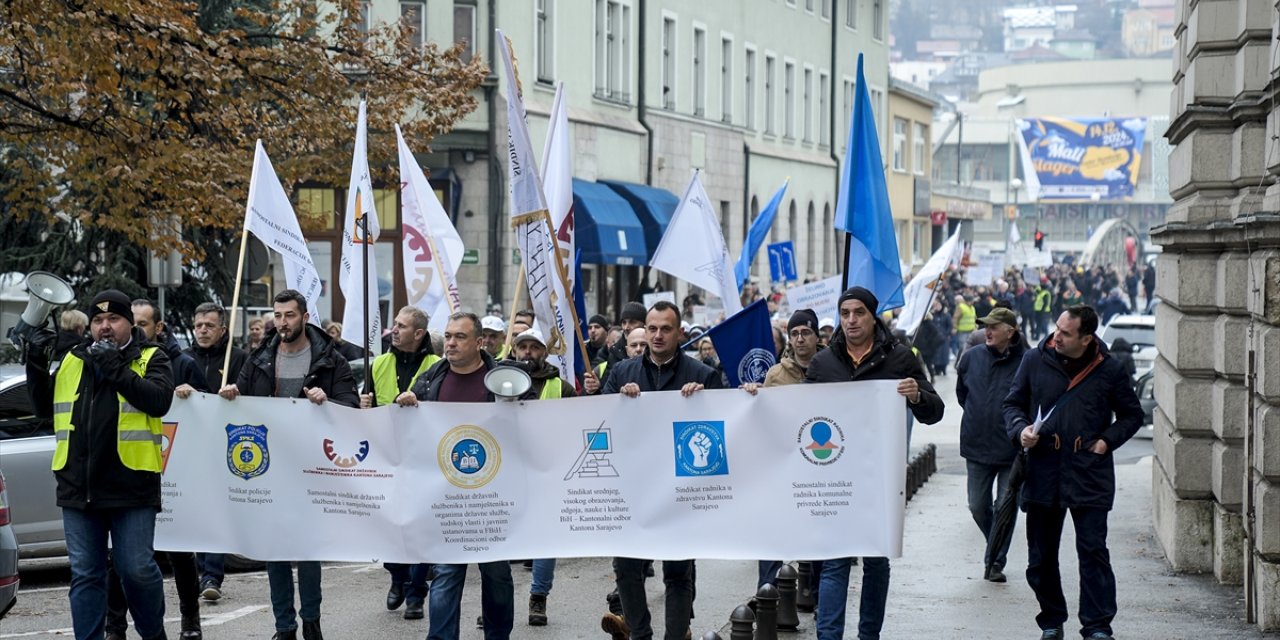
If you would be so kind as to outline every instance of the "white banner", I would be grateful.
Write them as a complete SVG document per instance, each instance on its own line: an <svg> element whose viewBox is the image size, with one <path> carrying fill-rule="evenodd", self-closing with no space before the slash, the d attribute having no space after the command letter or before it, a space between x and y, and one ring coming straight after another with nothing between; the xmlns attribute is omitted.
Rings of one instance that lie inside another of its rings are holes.
<svg viewBox="0 0 1280 640"><path fill-rule="evenodd" d="M265 560L468 563L525 558L624 556L663 559L816 559L851 556L901 556L904 505L905 407L894 380L772 387L752 397L740 390L708 390L685 399L675 392L494 404L427 403L415 408L389 406L360 410L303 400L242 397L231 402L207 393L176 401L167 417L163 508L156 527L156 549L234 553Z"/></svg>
<svg viewBox="0 0 1280 640"><path fill-rule="evenodd" d="M734 271L734 263L727 249L718 219L699 177L701 173L695 172L661 239L650 260L650 266L698 286L721 298L727 318L743 309Z"/></svg>
<svg viewBox="0 0 1280 640"><path fill-rule="evenodd" d="M367 158L367 135L366 102L359 102L356 132L342 236L342 248L339 273L339 282L345 301L342 317L342 340L361 345L375 355L382 353L381 324L376 257L374 247L380 233L380 228ZM367 272L365 262L365 248L368 244ZM367 226L368 238L362 228Z"/></svg>
<svg viewBox="0 0 1280 640"><path fill-rule="evenodd" d="M839 316L837 303L842 292L841 287L841 275L837 275L822 280L803 285L787 288L786 293L789 309L793 312L800 309L811 309L821 318L831 318L835 321Z"/></svg>
<svg viewBox="0 0 1280 640"><path fill-rule="evenodd" d="M319 312L318 303L323 286L314 264L291 202L285 192L260 139L256 146L246 211L246 228L267 246L284 256L285 286L300 292L307 301L311 322L318 326L322 319Z"/></svg>
<svg viewBox="0 0 1280 640"><path fill-rule="evenodd" d="M455 274L462 263L465 246L406 142L398 125L395 125L401 178L403 241L403 268L408 302L428 314L431 329L443 331L451 314L461 310L461 302Z"/></svg>

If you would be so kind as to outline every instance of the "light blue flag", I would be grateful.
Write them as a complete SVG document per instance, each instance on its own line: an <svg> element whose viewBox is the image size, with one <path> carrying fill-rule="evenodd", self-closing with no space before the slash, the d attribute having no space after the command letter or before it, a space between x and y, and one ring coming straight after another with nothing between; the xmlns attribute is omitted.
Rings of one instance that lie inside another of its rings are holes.
<svg viewBox="0 0 1280 640"><path fill-rule="evenodd" d="M842 172L834 222L836 228L846 232L847 252L843 287L862 286L871 291L879 301L879 310L884 312L904 305L903 282L896 238L872 106L863 71L863 56L859 54L857 66L856 97Z"/></svg>
<svg viewBox="0 0 1280 640"><path fill-rule="evenodd" d="M766 238L768 232L772 225L789 182L788 178L752 223L745 239L742 253L735 266L735 274L738 287L740 291L748 277L750 265Z"/></svg>

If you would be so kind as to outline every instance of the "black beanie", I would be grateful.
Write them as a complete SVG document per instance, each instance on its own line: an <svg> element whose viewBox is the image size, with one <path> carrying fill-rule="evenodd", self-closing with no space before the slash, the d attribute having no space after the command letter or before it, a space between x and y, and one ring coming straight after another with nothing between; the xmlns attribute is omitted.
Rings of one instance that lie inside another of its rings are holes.
<svg viewBox="0 0 1280 640"><path fill-rule="evenodd" d="M120 290L108 289L97 294L93 299L90 306L88 315L90 319L101 313L110 312L124 317L132 325L134 321L130 298Z"/></svg>
<svg viewBox="0 0 1280 640"><path fill-rule="evenodd" d="M872 292L863 287L857 286L848 289L841 294L838 301L837 308L842 305L844 301L853 299L861 301L874 316L877 312L878 308L878 300Z"/></svg>
<svg viewBox="0 0 1280 640"><path fill-rule="evenodd" d="M609 328L609 322L603 315L597 314L590 317L588 321L588 325L598 325L605 328Z"/></svg>
<svg viewBox="0 0 1280 640"><path fill-rule="evenodd" d="M648 312L642 303L632 301L625 304L621 312L621 319L624 323L629 320L644 323Z"/></svg>
<svg viewBox="0 0 1280 640"><path fill-rule="evenodd" d="M788 333L793 329L800 326L805 326L811 329L814 333L818 333L818 319L815 312L810 309L799 309L793 313L788 323L787 328Z"/></svg>

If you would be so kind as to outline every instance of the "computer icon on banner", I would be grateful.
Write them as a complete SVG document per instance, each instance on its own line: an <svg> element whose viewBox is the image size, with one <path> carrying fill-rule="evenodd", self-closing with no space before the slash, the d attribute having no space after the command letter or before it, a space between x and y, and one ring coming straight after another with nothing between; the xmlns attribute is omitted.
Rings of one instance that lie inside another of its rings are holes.
<svg viewBox="0 0 1280 640"><path fill-rule="evenodd" d="M583 448L570 472L566 476L565 481L574 476L581 478L606 478L617 477L620 475L607 456L613 452L611 430L602 426L596 429L583 430Z"/></svg>

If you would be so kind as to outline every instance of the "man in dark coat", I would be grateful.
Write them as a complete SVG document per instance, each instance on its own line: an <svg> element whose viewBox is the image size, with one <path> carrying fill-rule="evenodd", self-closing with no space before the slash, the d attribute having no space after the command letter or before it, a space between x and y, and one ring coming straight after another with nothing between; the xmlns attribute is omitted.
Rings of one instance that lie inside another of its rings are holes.
<svg viewBox="0 0 1280 640"><path fill-rule="evenodd" d="M910 348L895 340L877 315L878 299L863 287L852 287L839 297L840 330L833 334L830 346L816 355L807 370L806 381L812 383L858 380L899 380L897 391L903 397L915 419L925 424L935 424L943 418L944 406L942 400L928 380L920 361ZM851 557L824 561L818 599L817 624L817 640L839 640L843 636ZM863 576L858 629L860 639L878 639L883 623L888 592L890 567L888 558L863 558Z"/></svg>
<svg viewBox="0 0 1280 640"><path fill-rule="evenodd" d="M721 377L716 371L680 350L680 309L668 302L659 300L648 312L644 323L649 350L647 355L624 360L610 366L601 394L621 394L631 398L638 397L642 392L677 391L687 397L705 388L723 388ZM617 640L649 640L653 635L644 585L646 560L618 557L614 561L616 583L624 616L607 613L602 620L602 628ZM665 638L683 638L689 629L695 587L693 560L663 561L663 574L666 588Z"/></svg>
<svg viewBox="0 0 1280 640"><path fill-rule="evenodd" d="M995 308L990 315L977 321L985 327L986 341L985 346L968 349L957 363L956 397L964 411L961 424L960 451L967 464L969 509L985 540L989 539L995 514L994 506L1004 498L1008 489L1009 474L1018 450L1009 440L1004 428L1002 405L1025 351L1025 341L1017 327L1018 316L1008 309ZM995 558L984 557L984 579L994 582L1006 582L1003 570L1011 536ZM992 498L993 483L997 490L994 504Z"/></svg>
<svg viewBox="0 0 1280 640"><path fill-rule="evenodd" d="M1108 513L1113 506L1115 490L1113 451L1128 441L1143 424L1143 411L1128 376L1095 335L1099 318L1091 307L1082 304L1068 309L1057 319L1057 331L1025 355L1002 407L1009 439L1027 449L1026 478L1021 495L1029 543L1027 578L1041 607L1036 619L1045 639L1061 638L1068 613L1059 570L1058 553L1065 516L1070 510L1076 535L1081 587L1079 618L1085 638L1101 640L1111 639L1111 623L1117 611L1116 584L1106 543ZM1037 414L1050 414L1043 424L1035 424Z"/></svg>

